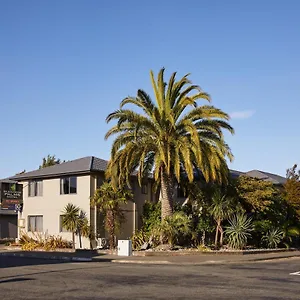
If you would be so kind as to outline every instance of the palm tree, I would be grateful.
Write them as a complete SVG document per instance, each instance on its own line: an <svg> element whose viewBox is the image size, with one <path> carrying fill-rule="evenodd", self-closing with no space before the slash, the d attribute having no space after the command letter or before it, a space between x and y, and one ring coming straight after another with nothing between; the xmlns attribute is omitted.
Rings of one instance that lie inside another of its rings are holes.
<svg viewBox="0 0 300 300"><path fill-rule="evenodd" d="M78 222L79 218L80 208L74 205L75 204L68 203L64 209L62 217L62 226L67 230L72 232L73 249L75 249L75 234L78 229Z"/></svg>
<svg viewBox="0 0 300 300"><path fill-rule="evenodd" d="M79 234L79 243L81 249L82 247L82 242L81 237L89 237L89 233L90 229L89 222L86 213L83 211L78 207L70 203L68 203L64 209L62 217L62 226L67 230L72 232L73 248L74 250L75 246L75 234Z"/></svg>
<svg viewBox="0 0 300 300"><path fill-rule="evenodd" d="M110 238L110 248L112 251L115 247L115 241L117 232L120 230L120 227L125 218L122 208L122 204L126 204L128 200L132 199L132 195L130 191L122 188L115 189L110 182L104 182L100 187L100 188L96 190L94 195L91 199L91 204L98 208L104 215L105 219L105 227L109 234Z"/></svg>
<svg viewBox="0 0 300 300"><path fill-rule="evenodd" d="M221 110L210 105L196 106L199 99L210 101L210 96L188 80L189 73L176 82L176 72L171 75L167 85L164 80L164 68L160 70L156 81L152 70L150 75L156 101L155 104L144 90L138 90L136 97L127 97L120 103L120 108L107 116L107 123L117 119L117 125L113 126L106 134L106 139L113 135L117 135L112 145L109 168L111 176L116 174L119 183L125 181L129 184L130 173L138 168L138 177L140 186L146 171L154 171L154 178L161 185L162 219L173 214L173 191L174 181L180 182L180 177L183 170L190 182L194 180L194 172L196 168L200 169L206 181L215 181L222 182L226 181L228 170L226 159L232 160L233 156L224 139L223 128L233 134L233 128L228 124L229 116ZM135 105L134 110L123 108L128 104ZM135 110L141 109L141 113Z"/></svg>
<svg viewBox="0 0 300 300"><path fill-rule="evenodd" d="M223 237L224 231L222 225L222 221L228 218L233 212L234 211L233 206L233 199L224 194L223 195L219 189L214 192L214 193L212 197L212 203L210 207L210 212L214 219L217 225L216 224L215 244L216 248L218 246L218 242L220 242L220 246L222 246L223 242ZM219 232L220 234L220 239L219 236Z"/></svg>

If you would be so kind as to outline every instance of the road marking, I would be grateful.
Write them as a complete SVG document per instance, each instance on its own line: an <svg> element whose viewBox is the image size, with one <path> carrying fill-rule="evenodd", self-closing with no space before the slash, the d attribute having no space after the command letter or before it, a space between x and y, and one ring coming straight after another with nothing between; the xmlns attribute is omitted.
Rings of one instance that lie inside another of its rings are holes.
<svg viewBox="0 0 300 300"><path fill-rule="evenodd" d="M290 275L300 275L300 271L296 272L290 273Z"/></svg>

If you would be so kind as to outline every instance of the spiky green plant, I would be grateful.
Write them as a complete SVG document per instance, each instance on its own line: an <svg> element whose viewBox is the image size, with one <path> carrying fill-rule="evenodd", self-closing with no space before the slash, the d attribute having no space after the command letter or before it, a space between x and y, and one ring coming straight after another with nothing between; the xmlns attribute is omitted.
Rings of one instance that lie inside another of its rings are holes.
<svg viewBox="0 0 300 300"><path fill-rule="evenodd" d="M252 219L247 217L247 215L245 214L237 213L239 214L235 214L230 218L229 219L229 223L230 225L226 227L225 232L226 235L228 239L228 244L231 248L236 249L242 249L246 246L248 238L251 236L251 231L253 231Z"/></svg>
<svg viewBox="0 0 300 300"><path fill-rule="evenodd" d="M136 97L127 97L120 103L120 109L108 115L106 122L116 120L117 124L107 132L105 138L117 135L112 145L110 162L107 175L112 176L114 184L126 180L128 184L133 170L138 169L138 176L140 185L146 171L153 170L155 180L160 183L162 207L161 213L162 219L173 214L173 189L175 177L179 183L182 171L187 175L188 181L193 182L195 167L200 169L206 181L214 181L223 182L227 180L228 170L226 159L232 160L233 156L229 147L224 139L223 130L228 130L233 135L234 131L228 122L230 116L221 110L210 105L198 106L198 100L210 101L210 96L197 85L192 84L187 75L176 81L176 72L171 75L169 82L165 83L163 67L156 80L151 70L150 76L156 102L156 104L145 91L138 89ZM133 109L125 109L125 105L133 105Z"/></svg>
<svg viewBox="0 0 300 300"><path fill-rule="evenodd" d="M266 243L266 245L270 248L277 248L279 243L283 240L284 234L284 232L278 228L272 228L262 237L262 241Z"/></svg>

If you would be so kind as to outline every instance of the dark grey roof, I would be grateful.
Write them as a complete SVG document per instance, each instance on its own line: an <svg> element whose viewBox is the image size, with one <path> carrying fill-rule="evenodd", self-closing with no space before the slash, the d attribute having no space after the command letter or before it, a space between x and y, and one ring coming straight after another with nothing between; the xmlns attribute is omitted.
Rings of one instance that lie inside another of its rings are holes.
<svg viewBox="0 0 300 300"><path fill-rule="evenodd" d="M230 169L229 171L231 176L234 178L236 178L242 175L245 175L245 173L240 171Z"/></svg>
<svg viewBox="0 0 300 300"><path fill-rule="evenodd" d="M49 178L54 177L71 174L85 174L87 173L105 171L108 163L107 161L93 156L88 156L59 164L52 166L28 172L10 177L11 180L18 180L18 181L22 180L38 178Z"/></svg>
<svg viewBox="0 0 300 300"><path fill-rule="evenodd" d="M252 177L253 177L267 181L269 181L273 183L274 184L283 184L286 182L286 178L285 178L281 176L263 171L257 170L252 170L250 171L245 173L245 175Z"/></svg>

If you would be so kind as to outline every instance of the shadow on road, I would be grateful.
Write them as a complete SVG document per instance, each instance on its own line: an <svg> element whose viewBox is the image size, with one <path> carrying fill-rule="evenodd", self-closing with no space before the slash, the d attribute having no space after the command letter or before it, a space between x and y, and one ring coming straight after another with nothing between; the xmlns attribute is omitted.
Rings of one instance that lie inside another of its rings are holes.
<svg viewBox="0 0 300 300"><path fill-rule="evenodd" d="M100 254L94 250L80 250L73 252L61 252L41 251L12 251L0 254L0 268L7 268L25 266L39 265L54 264L60 264L74 262L72 263L80 262L80 259L88 263L88 260L97 257L97 261L102 262L110 262L112 259L106 258L104 253Z"/></svg>

